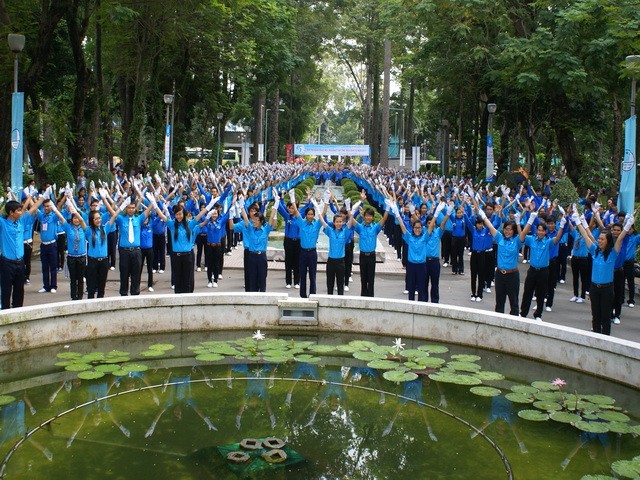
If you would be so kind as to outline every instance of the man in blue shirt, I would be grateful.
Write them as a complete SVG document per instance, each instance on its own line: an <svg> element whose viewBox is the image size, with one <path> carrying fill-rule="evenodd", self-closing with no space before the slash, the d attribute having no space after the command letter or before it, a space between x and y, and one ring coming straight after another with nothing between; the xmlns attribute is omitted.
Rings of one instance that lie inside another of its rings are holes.
<svg viewBox="0 0 640 480"><path fill-rule="evenodd" d="M359 237L359 246L360 250L359 257L361 284L361 296L370 297L374 297L374 288L376 265L376 249L377 237L379 233L383 228L388 218L388 211L386 210L379 223L373 224L374 216L374 210L370 207L364 210L363 219L363 223L355 223L355 230Z"/></svg>
<svg viewBox="0 0 640 480"><path fill-rule="evenodd" d="M294 211L293 215L296 219L296 223L299 228L300 240L300 295L303 299L307 297L306 284L308 271L309 277L309 294L316 294L317 253L316 247L320 230L322 226L320 220L315 219L316 212L314 207L309 207L305 213L305 219L301 218L296 203L293 203Z"/></svg>
<svg viewBox="0 0 640 480"><path fill-rule="evenodd" d="M57 276L59 256L58 247L58 233L61 223L64 219L58 210L53 200L45 199L43 203L43 210L37 212L37 218L40 224L40 255L42 267L43 282L43 286L38 293L46 293L44 292L56 293L57 289Z"/></svg>

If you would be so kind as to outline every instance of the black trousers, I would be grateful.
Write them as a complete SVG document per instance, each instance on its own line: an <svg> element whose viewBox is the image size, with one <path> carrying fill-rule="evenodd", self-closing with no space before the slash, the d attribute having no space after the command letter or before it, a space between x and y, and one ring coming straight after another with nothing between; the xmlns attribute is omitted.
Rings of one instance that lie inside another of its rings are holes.
<svg viewBox="0 0 640 480"><path fill-rule="evenodd" d="M176 294L189 293L193 293L193 284L192 280L193 268L193 251L189 252L174 252L173 258L172 268L175 268L175 291Z"/></svg>
<svg viewBox="0 0 640 480"><path fill-rule="evenodd" d="M106 284L109 268L109 259L108 256L102 258L88 257L86 272L88 299L94 299L97 291L97 298L104 298Z"/></svg>
<svg viewBox="0 0 640 480"><path fill-rule="evenodd" d="M590 293L590 299L592 315L592 331L600 334L610 335L611 325L611 315L614 293L614 288L612 284L608 284L607 286L599 287L592 283Z"/></svg>
<svg viewBox="0 0 640 480"><path fill-rule="evenodd" d="M361 296L366 297L374 297L374 287L376 267L376 257L375 252L360 252L360 266L361 288Z"/></svg>
<svg viewBox="0 0 640 480"><path fill-rule="evenodd" d="M556 257L549 260L549 272L547 288L546 295L546 305L552 308L555 294L555 289L557 285L559 272L559 266L558 257Z"/></svg>
<svg viewBox="0 0 640 480"><path fill-rule="evenodd" d="M4 257L0 257L0 274L1 308L3 309L22 307L24 298L24 286L25 276L24 263L22 259L17 261L7 259Z"/></svg>
<svg viewBox="0 0 640 480"><path fill-rule="evenodd" d="M623 267L614 270L614 298L613 303L612 314L611 318L615 317L620 318L622 310L622 305L624 302L624 296L625 280L624 269Z"/></svg>
<svg viewBox="0 0 640 480"><path fill-rule="evenodd" d="M33 242L24 242L24 255L23 260L24 258L25 272L25 281L30 280L31 268L31 260L33 248Z"/></svg>
<svg viewBox="0 0 640 480"><path fill-rule="evenodd" d="M558 270L559 268L558 279L561 280L566 280L567 264L567 258L571 250L568 244L561 243L559 246L558 255Z"/></svg>
<svg viewBox="0 0 640 480"><path fill-rule="evenodd" d="M316 293L317 258L317 252L315 249L311 250L307 250L301 249L300 258L300 295L303 299L307 297L307 291L306 287L307 281L307 271L309 276L309 295Z"/></svg>
<svg viewBox="0 0 640 480"><path fill-rule="evenodd" d="M486 267L485 264L487 255L492 255L492 252L478 251L472 251L470 260L471 282L471 296L483 298L483 290L485 283L485 271Z"/></svg>
<svg viewBox="0 0 640 480"><path fill-rule="evenodd" d="M108 234L107 239L107 250L109 261L109 267L115 267L116 263L116 255L118 240L118 230L116 229Z"/></svg>
<svg viewBox="0 0 640 480"><path fill-rule="evenodd" d="M155 268L154 263L154 251L153 247L149 248L141 248L141 274L146 262L147 276L147 287L153 287L153 269Z"/></svg>
<svg viewBox="0 0 640 480"><path fill-rule="evenodd" d="M140 295L140 284L142 257L140 248L129 249L127 248L119 248L120 287L119 292L121 296L127 296L130 290L131 295Z"/></svg>
<svg viewBox="0 0 640 480"><path fill-rule="evenodd" d="M248 276L247 280L249 292L266 292L267 264L267 260L266 253L257 253L246 250L247 265L247 270Z"/></svg>
<svg viewBox="0 0 640 480"><path fill-rule="evenodd" d="M354 249L355 245L353 241L345 245L345 258L344 256L345 264L345 285L349 285L349 279L352 274L353 263L354 257Z"/></svg>
<svg viewBox="0 0 640 480"><path fill-rule="evenodd" d="M70 292L71 300L80 300L83 298L84 290L84 278L86 267L86 255L78 256L67 255L67 261L70 279Z"/></svg>
<svg viewBox="0 0 640 480"><path fill-rule="evenodd" d="M452 269L453 273L464 273L464 251L466 243L466 236L452 236L451 241L451 259Z"/></svg>
<svg viewBox="0 0 640 480"><path fill-rule="evenodd" d="M334 285L337 285L337 291L338 295L344 295L345 266L344 258L328 258L327 261L326 271L327 279L327 291L329 295L333 295Z"/></svg>
<svg viewBox="0 0 640 480"><path fill-rule="evenodd" d="M537 300L537 305L533 315L536 317L542 317L544 303L544 299L547 293L547 287L550 274L550 268L548 267L537 269L530 267L527 272L524 285L524 291L520 311L521 317L527 317L529 312L534 292Z"/></svg>
<svg viewBox="0 0 640 480"><path fill-rule="evenodd" d="M571 261L571 267L573 279L573 290L574 296L585 299L588 288L588 278L590 275L588 258L584 257L572 256ZM579 288L581 285L581 290L579 295Z"/></svg>
<svg viewBox="0 0 640 480"><path fill-rule="evenodd" d="M393 233L393 245L396 251L397 256L398 260L402 258L402 251L404 242L402 238L402 231L399 224L394 226Z"/></svg>
<svg viewBox="0 0 640 480"><path fill-rule="evenodd" d="M451 231L445 230L441 238L441 255L445 263L450 263L451 253L452 239L452 235Z"/></svg>
<svg viewBox="0 0 640 480"><path fill-rule="evenodd" d="M624 274L628 289L628 298L627 303L635 304L635 282L634 261L633 260L629 261L625 261L623 267ZM25 260L27 255L26 244L25 246Z"/></svg>
<svg viewBox="0 0 640 480"><path fill-rule="evenodd" d="M511 273L503 274L499 268L496 272L495 283L495 288L496 302L495 311L499 313L504 313L506 300L508 297L510 305L510 315L519 316L518 300L520 283L519 278L519 272L517 271Z"/></svg>
<svg viewBox="0 0 640 480"><path fill-rule="evenodd" d="M165 270L166 248L166 234L153 234L153 269L158 270Z"/></svg>
<svg viewBox="0 0 640 480"><path fill-rule="evenodd" d="M64 269L65 255L67 248L67 238L66 233L59 233L56 240L57 248L57 268L61 270Z"/></svg>
<svg viewBox="0 0 640 480"><path fill-rule="evenodd" d="M495 271L497 255L497 244L494 244L491 252L485 252L485 283L487 288L491 287L491 282L495 281Z"/></svg>
<svg viewBox="0 0 640 480"><path fill-rule="evenodd" d="M300 263L300 239L293 239L285 236L283 245L285 256L285 279L286 285L299 285L300 269L299 267Z"/></svg>
<svg viewBox="0 0 640 480"><path fill-rule="evenodd" d="M207 234L199 234L196 238L196 245L197 249L196 254L196 266L201 268L202 264L202 257L207 241Z"/></svg>
<svg viewBox="0 0 640 480"><path fill-rule="evenodd" d="M224 248L221 243L217 244L207 244L205 252L205 256L207 269L207 277L209 282L217 282L222 270L222 264L224 256Z"/></svg>

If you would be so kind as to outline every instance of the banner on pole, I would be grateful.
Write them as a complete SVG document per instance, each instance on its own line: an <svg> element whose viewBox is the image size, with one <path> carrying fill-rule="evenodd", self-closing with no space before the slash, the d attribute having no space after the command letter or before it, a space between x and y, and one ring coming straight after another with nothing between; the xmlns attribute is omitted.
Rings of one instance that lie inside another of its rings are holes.
<svg viewBox="0 0 640 480"><path fill-rule="evenodd" d="M12 113L11 148L11 187L20 200L19 192L22 192L23 176L23 157L24 147L23 134L24 112L24 93L15 91L12 95Z"/></svg>
<svg viewBox="0 0 640 480"><path fill-rule="evenodd" d="M621 167L621 176L620 189L618 199L618 211L628 213L632 213L635 208L635 194L636 172L636 117L635 115L625 120L625 148L624 157Z"/></svg>
<svg viewBox="0 0 640 480"><path fill-rule="evenodd" d="M171 124L166 125L165 133L164 152L164 157L165 169L167 172L170 168L170 146L171 128Z"/></svg>
<svg viewBox="0 0 640 480"><path fill-rule="evenodd" d="M485 182L492 182L495 180L494 169L494 153L493 148L492 135L487 135L487 153Z"/></svg>

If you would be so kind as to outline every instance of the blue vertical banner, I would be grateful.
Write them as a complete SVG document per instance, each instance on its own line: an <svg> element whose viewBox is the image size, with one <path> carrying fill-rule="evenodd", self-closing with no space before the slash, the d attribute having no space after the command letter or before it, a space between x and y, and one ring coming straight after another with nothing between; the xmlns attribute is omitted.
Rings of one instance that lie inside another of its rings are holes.
<svg viewBox="0 0 640 480"><path fill-rule="evenodd" d="M487 137L486 173L485 182L492 182L495 180L494 173L494 156L492 136L490 133Z"/></svg>
<svg viewBox="0 0 640 480"><path fill-rule="evenodd" d="M167 172L170 168L170 149L171 129L171 125L167 123L166 127L165 136L164 151L165 169Z"/></svg>
<svg viewBox="0 0 640 480"><path fill-rule="evenodd" d="M635 115L625 120L625 147L624 158L621 167L621 179L618 200L618 211L628 213L632 213L635 208L635 194L636 172L636 117Z"/></svg>
<svg viewBox="0 0 640 480"><path fill-rule="evenodd" d="M11 145L11 189L20 201L22 192L23 185L23 156L24 148L23 133L24 111L24 93L15 91L12 95L12 114Z"/></svg>

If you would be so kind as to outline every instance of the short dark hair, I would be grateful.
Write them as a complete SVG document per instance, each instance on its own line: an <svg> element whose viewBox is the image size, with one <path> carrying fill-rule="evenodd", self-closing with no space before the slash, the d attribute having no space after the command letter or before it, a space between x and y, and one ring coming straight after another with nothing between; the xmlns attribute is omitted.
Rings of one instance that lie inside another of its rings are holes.
<svg viewBox="0 0 640 480"><path fill-rule="evenodd" d="M365 216L368 215L375 216L375 214L373 208L369 207L364 210L364 214Z"/></svg>
<svg viewBox="0 0 640 480"><path fill-rule="evenodd" d="M22 208L22 204L14 200L11 200L6 203L5 207L5 211L7 215L10 215L15 211Z"/></svg>

